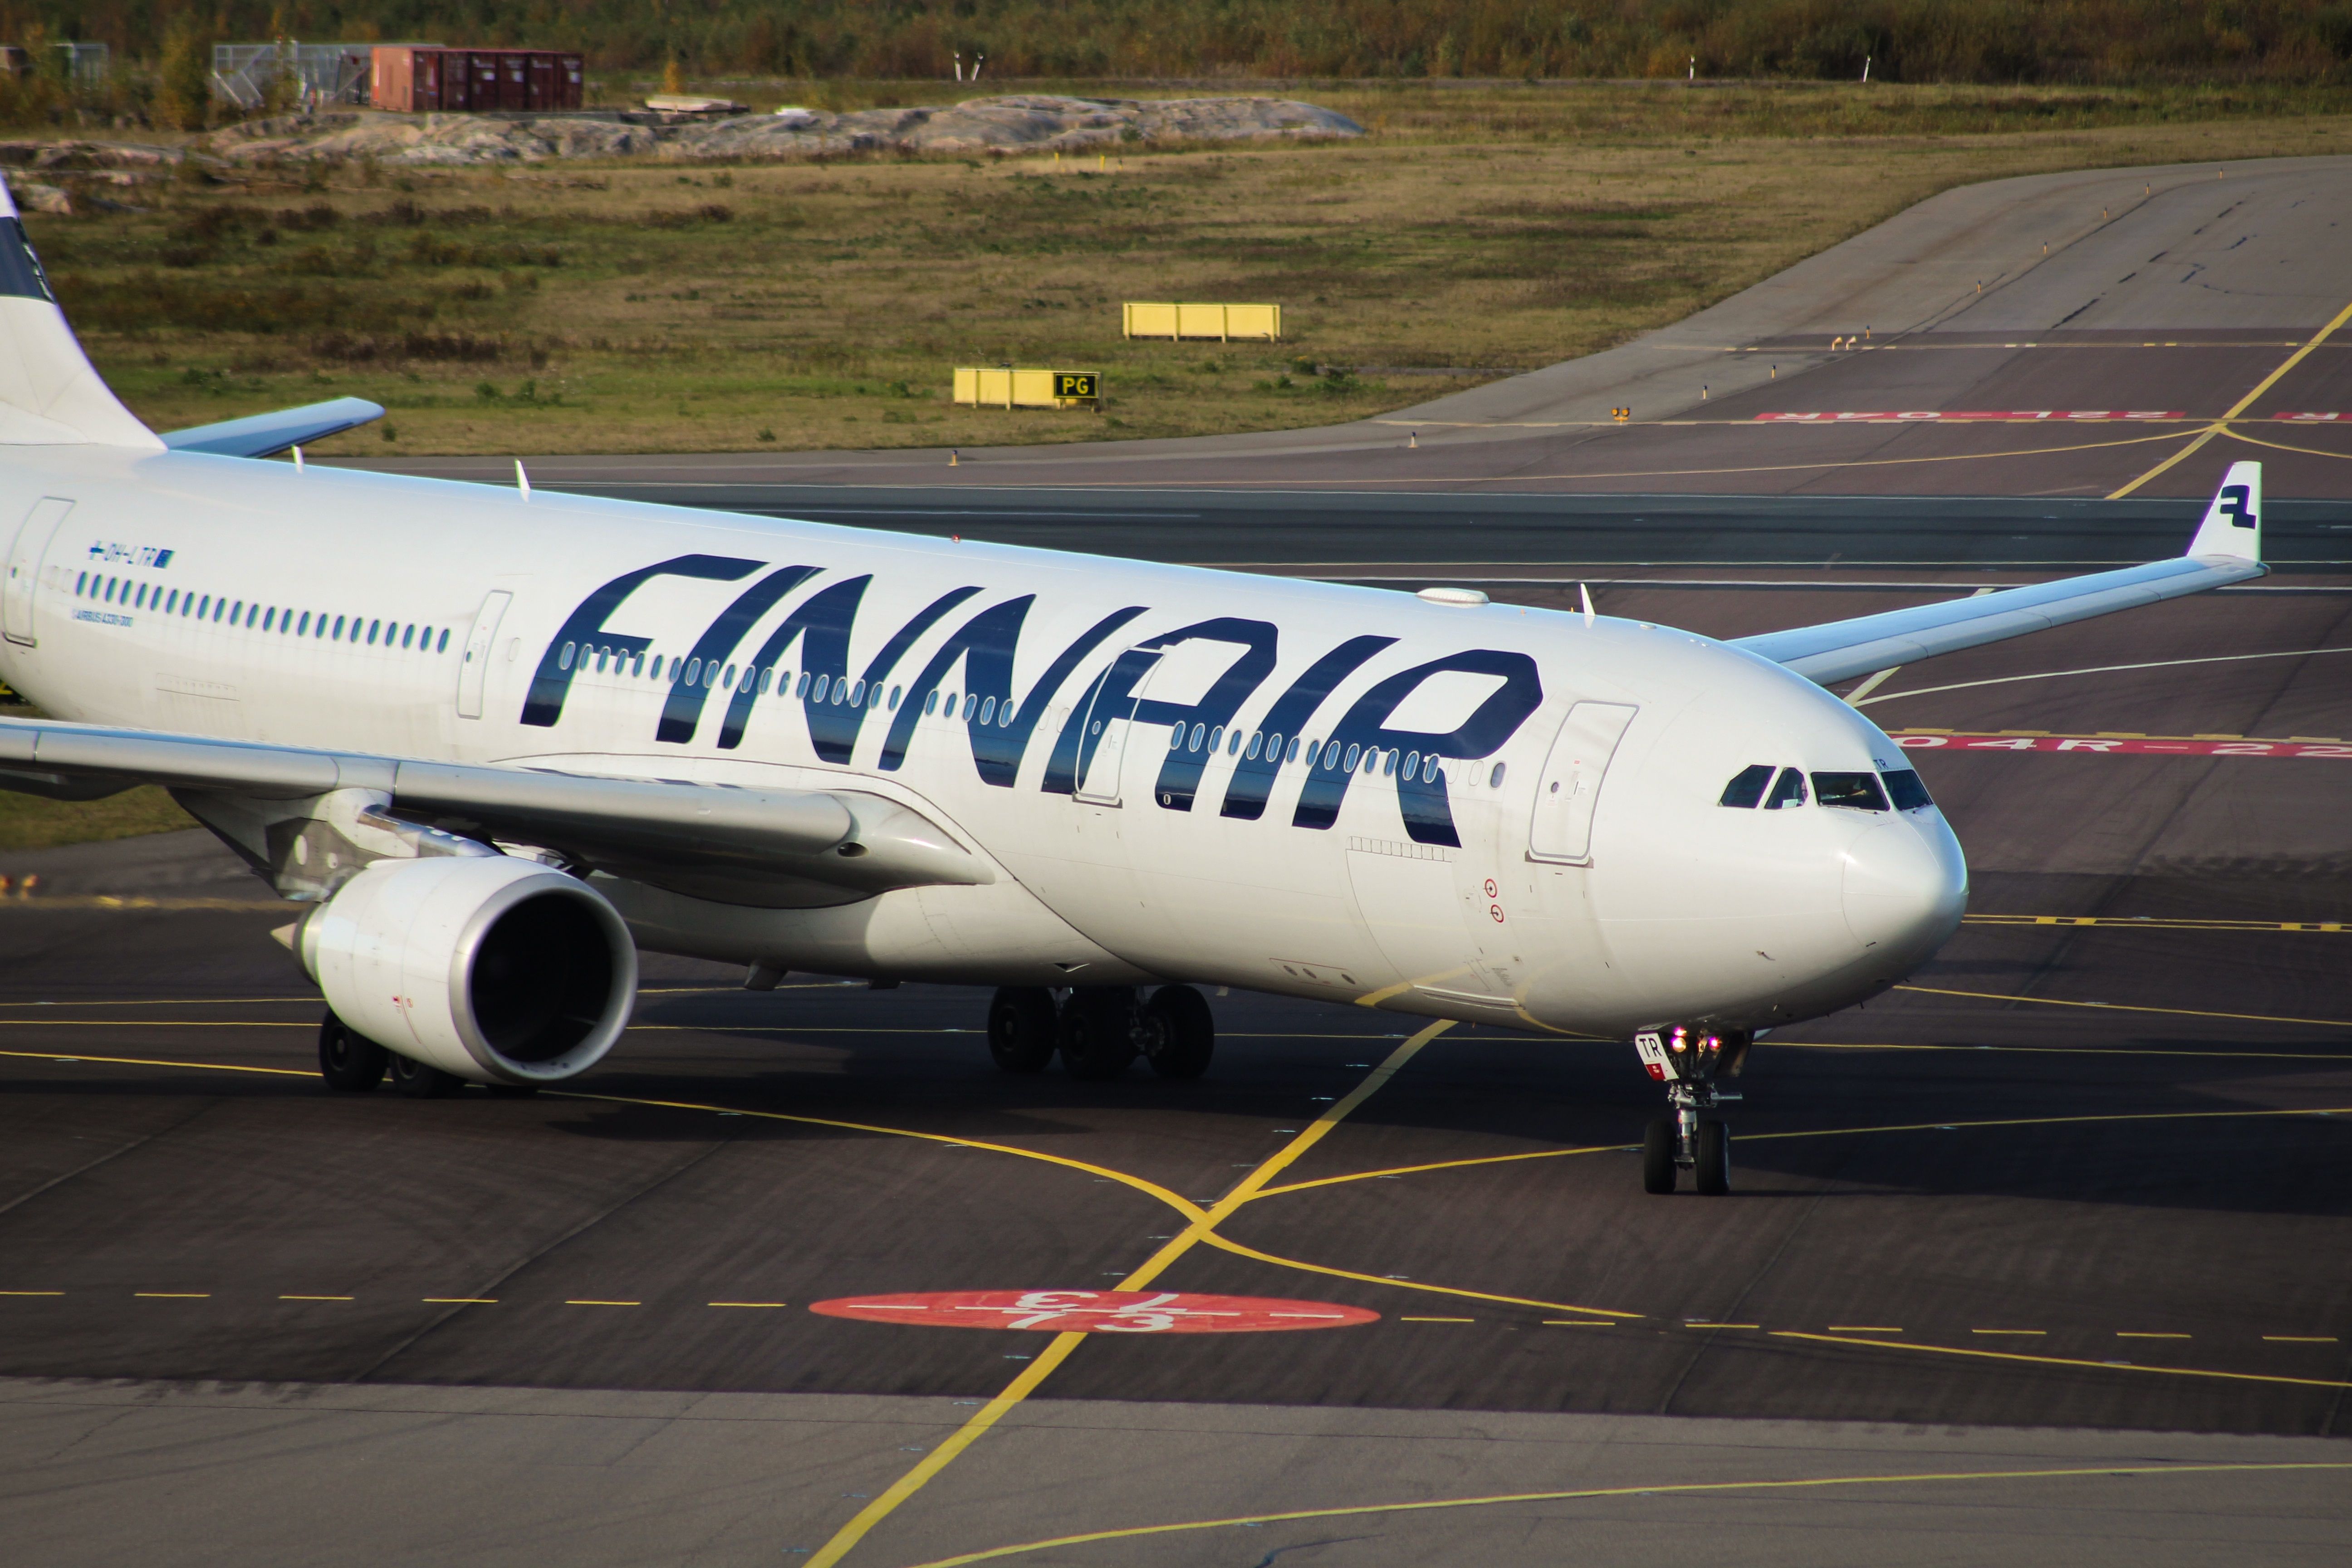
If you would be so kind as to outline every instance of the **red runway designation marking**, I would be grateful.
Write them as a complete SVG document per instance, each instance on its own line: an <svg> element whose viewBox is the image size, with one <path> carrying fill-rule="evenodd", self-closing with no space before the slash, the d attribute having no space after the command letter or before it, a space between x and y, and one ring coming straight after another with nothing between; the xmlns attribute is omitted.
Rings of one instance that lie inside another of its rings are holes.
<svg viewBox="0 0 2352 1568"><path fill-rule="evenodd" d="M1757 422L1833 424L1841 423L1927 422L2174 421L2187 417L2182 411L2070 410L2014 410L2007 411L1892 411L1764 412L1754 416Z"/></svg>
<svg viewBox="0 0 2352 1568"><path fill-rule="evenodd" d="M2352 743L2284 741L2232 741L2105 736L2028 736L1955 733L1920 734L1896 733L1893 738L1905 749L1993 750L2021 752L2219 757L2327 758L2352 760Z"/></svg>
<svg viewBox="0 0 2352 1568"><path fill-rule="evenodd" d="M1379 1320L1378 1312L1326 1302L1167 1292L1047 1289L1026 1291L961 1291L841 1298L813 1303L812 1312L864 1321L951 1327L1029 1330L1048 1332L1203 1333L1271 1331L1353 1326Z"/></svg>

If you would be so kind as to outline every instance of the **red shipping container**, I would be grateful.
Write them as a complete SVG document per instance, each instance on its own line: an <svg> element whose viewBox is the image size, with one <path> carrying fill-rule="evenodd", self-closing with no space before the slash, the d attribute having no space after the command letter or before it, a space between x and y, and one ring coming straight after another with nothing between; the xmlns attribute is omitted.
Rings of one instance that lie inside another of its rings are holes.
<svg viewBox="0 0 2352 1568"><path fill-rule="evenodd" d="M373 50L371 100L375 108L405 112L551 111L583 108L584 100L584 57L577 52L527 50L473 50L387 46Z"/></svg>

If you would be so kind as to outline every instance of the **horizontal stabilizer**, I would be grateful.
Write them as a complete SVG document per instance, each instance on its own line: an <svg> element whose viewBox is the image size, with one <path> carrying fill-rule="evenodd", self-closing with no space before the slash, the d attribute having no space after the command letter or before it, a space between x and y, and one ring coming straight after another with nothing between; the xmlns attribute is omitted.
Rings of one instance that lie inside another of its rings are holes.
<svg viewBox="0 0 2352 1568"><path fill-rule="evenodd" d="M2185 555L2168 560L1811 626L1734 639L1731 645L1759 655L1823 685L2117 611L2204 591L2266 574L2260 559L2261 464L2234 464Z"/></svg>
<svg viewBox="0 0 2352 1568"><path fill-rule="evenodd" d="M384 407L358 397L345 397L166 433L161 439L173 451L257 458L272 456L301 444L313 442L383 417Z"/></svg>

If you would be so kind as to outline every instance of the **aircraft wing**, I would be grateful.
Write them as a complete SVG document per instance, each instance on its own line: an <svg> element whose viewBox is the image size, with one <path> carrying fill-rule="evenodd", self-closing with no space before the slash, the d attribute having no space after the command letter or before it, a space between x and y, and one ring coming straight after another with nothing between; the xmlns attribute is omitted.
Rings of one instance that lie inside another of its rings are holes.
<svg viewBox="0 0 2352 1568"><path fill-rule="evenodd" d="M498 839L555 850L576 865L662 883L733 884L758 903L762 885L780 894L810 885L860 897L904 886L992 883L992 868L918 812L862 791L782 791L392 758L142 731L31 721L0 721L0 787L69 799L97 798L141 784L166 784L196 809L205 795L235 796L252 803L295 802L348 790L379 796L399 820L479 839Z"/></svg>
<svg viewBox="0 0 2352 1568"><path fill-rule="evenodd" d="M1825 624L1736 639L1730 645L1750 650L1824 685L1933 657L2264 575L2267 570L2261 561L2261 464L2242 461L2232 466L2184 555L2169 560Z"/></svg>
<svg viewBox="0 0 2352 1568"><path fill-rule="evenodd" d="M343 397L167 433L160 437L165 447L175 451L257 458L272 456L302 443L317 441L383 416L383 406L358 397Z"/></svg>

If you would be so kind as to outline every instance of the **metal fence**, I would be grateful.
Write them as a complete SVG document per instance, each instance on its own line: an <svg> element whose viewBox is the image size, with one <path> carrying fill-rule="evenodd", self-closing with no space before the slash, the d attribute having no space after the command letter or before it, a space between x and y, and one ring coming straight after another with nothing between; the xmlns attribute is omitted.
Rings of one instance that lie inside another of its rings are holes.
<svg viewBox="0 0 2352 1568"><path fill-rule="evenodd" d="M261 108L276 91L281 100L308 105L334 104L365 105L368 101L373 43L302 44L289 38L261 44L215 44L210 84L215 96L248 111Z"/></svg>

